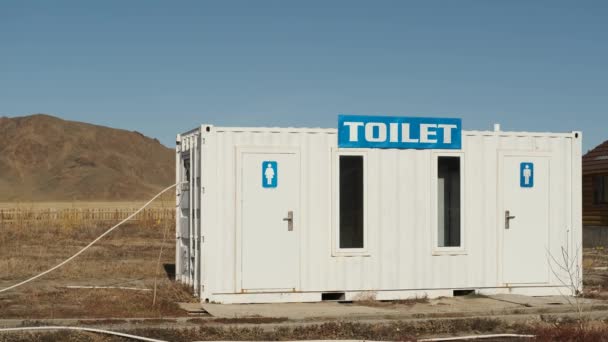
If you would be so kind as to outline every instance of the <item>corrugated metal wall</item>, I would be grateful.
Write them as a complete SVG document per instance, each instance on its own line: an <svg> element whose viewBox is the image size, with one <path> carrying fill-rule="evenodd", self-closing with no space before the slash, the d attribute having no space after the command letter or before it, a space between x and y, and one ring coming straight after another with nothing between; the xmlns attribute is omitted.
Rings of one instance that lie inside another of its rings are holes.
<svg viewBox="0 0 608 342"><path fill-rule="evenodd" d="M224 293L236 293L241 287L237 284L236 197L236 146L273 146L296 147L300 148L302 181L299 235L300 241L300 285L298 291L334 291L477 288L502 286L499 271L500 256L499 221L502 213L498 213L497 202L499 151L545 152L550 154L551 177L550 253L558 255L562 246L573 252L580 246L580 170L580 138L575 140L573 134L547 134L492 132L463 132L464 182L464 218L463 237L466 253L458 255L433 255L432 212L432 167L434 150L367 149L367 203L368 255L354 257L332 256L333 194L335 173L332 169L332 159L336 157L337 136L335 130L267 129L210 128L208 133L203 125L201 150L202 156L202 185L204 193L201 197L202 218L201 233L204 237L202 266L203 297ZM552 274L550 283L561 286Z"/></svg>

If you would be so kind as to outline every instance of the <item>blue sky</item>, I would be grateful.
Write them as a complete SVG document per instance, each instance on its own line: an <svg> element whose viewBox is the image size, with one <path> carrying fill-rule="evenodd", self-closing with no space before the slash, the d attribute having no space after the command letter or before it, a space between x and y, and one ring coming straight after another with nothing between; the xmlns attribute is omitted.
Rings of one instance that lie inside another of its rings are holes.
<svg viewBox="0 0 608 342"><path fill-rule="evenodd" d="M227 126L279 126L336 127L339 113L415 116L461 117L465 129L489 129L497 121L505 130L560 131L583 130L585 151L608 138L608 1L202 1L5 1L0 2L0 116L19 116L34 113L47 113L70 119L139 131L173 147L175 134L205 123Z"/></svg>

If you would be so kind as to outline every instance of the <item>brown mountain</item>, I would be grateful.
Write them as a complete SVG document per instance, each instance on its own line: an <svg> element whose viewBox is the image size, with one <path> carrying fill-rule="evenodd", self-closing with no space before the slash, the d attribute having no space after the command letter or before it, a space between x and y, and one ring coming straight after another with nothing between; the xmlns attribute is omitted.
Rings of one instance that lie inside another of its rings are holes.
<svg viewBox="0 0 608 342"><path fill-rule="evenodd" d="M24 117L0 118L0 201L14 201L137 200L145 199L153 195L163 188L175 182L175 155L173 150L162 145L158 140L147 137L138 132L133 132L84 123L64 120L48 115L38 114Z"/></svg>

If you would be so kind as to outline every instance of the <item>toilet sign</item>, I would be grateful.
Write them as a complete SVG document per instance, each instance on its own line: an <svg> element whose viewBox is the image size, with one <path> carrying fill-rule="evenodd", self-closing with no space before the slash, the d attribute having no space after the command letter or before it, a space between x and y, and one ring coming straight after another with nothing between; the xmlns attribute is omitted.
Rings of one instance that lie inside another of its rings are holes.
<svg viewBox="0 0 608 342"><path fill-rule="evenodd" d="M338 147L343 148L383 148L406 149L460 149L462 144L462 134L461 119L455 118L398 117L380 116L338 115Z"/></svg>
<svg viewBox="0 0 608 342"><path fill-rule="evenodd" d="M276 161L262 161L262 188L276 188L278 183L278 165Z"/></svg>
<svg viewBox="0 0 608 342"><path fill-rule="evenodd" d="M530 162L524 162L520 163L520 187L525 188L532 188L534 185L534 164Z"/></svg>

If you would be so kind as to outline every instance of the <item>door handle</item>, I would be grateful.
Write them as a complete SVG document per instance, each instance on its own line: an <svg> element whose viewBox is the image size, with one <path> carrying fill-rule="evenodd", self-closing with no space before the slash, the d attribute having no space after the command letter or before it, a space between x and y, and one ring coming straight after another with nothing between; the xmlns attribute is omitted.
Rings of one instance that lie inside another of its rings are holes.
<svg viewBox="0 0 608 342"><path fill-rule="evenodd" d="M288 231L293 231L293 211L288 211L287 217L283 218L283 221L287 221L288 223Z"/></svg>
<svg viewBox="0 0 608 342"><path fill-rule="evenodd" d="M506 210L505 213L505 229L509 229L510 227L510 220L516 218L515 216L511 216L509 210Z"/></svg>

